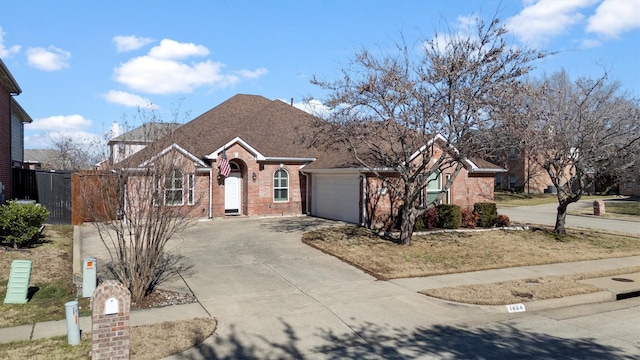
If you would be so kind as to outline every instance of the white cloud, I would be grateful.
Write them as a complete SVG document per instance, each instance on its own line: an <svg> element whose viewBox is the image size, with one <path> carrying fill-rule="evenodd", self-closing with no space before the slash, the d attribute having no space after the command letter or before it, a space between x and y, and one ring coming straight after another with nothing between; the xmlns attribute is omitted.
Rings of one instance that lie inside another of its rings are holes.
<svg viewBox="0 0 640 360"><path fill-rule="evenodd" d="M27 49L27 59L29 64L34 67L44 71L55 71L69 66L69 60L71 57L71 53L50 45L49 49L46 49L39 47Z"/></svg>
<svg viewBox="0 0 640 360"><path fill-rule="evenodd" d="M560 35L573 26L583 21L585 16L578 10L591 6L601 0L540 0L536 2L529 2L527 6L518 14L508 19L505 24L509 31L522 41L529 42L537 42Z"/></svg>
<svg viewBox="0 0 640 360"><path fill-rule="evenodd" d="M321 118L327 118L331 113L331 109L318 100L314 99L304 102L298 102L293 104L293 106L308 113ZM283 100L281 101L288 102Z"/></svg>
<svg viewBox="0 0 640 360"><path fill-rule="evenodd" d="M149 53L149 56L159 59L182 59L194 56L205 56L209 54L209 50L205 47L201 45L196 45L192 43L182 43L169 39L163 39L159 45L152 48Z"/></svg>
<svg viewBox="0 0 640 360"><path fill-rule="evenodd" d="M65 132L81 132L91 126L92 122L91 120L87 119L80 115L75 114L73 115L62 115L46 117L47 118L34 119L32 123L28 124L25 124L25 130L35 130Z"/></svg>
<svg viewBox="0 0 640 360"><path fill-rule="evenodd" d="M640 0L604 0L598 7L594 15L590 17L588 21L587 32L597 33L606 37L615 38L619 37L621 33L635 29L640 28Z"/></svg>
<svg viewBox="0 0 640 360"><path fill-rule="evenodd" d="M252 71L250 70L243 70L235 71L234 73L238 74L241 78L251 79L255 79L260 77L268 73L267 69L262 67Z"/></svg>
<svg viewBox="0 0 640 360"><path fill-rule="evenodd" d="M130 89L144 93L156 94L188 93L193 92L195 88L206 85L221 88L231 86L244 79L255 79L267 73L266 69L247 70L243 69L227 73L223 73L224 63L209 60L189 63L182 60L192 56L205 56L209 54L209 50L205 46L188 43L179 43L173 40L163 39L159 46L153 47L147 55L133 58L114 69L114 80L125 85Z"/></svg>
<svg viewBox="0 0 640 360"><path fill-rule="evenodd" d="M108 93L101 95L106 101L110 103L122 105L128 107L141 108L154 109L159 108L155 105L148 99L137 95L122 91L111 90Z"/></svg>
<svg viewBox="0 0 640 360"><path fill-rule="evenodd" d="M25 148L34 149L55 147L55 143L59 143L63 139L71 139L73 144L79 146L82 150L86 150L92 153L98 153L105 148L95 145L102 144L104 139L101 135L87 132L85 131L51 131L51 132L27 135L25 135L24 140Z"/></svg>
<svg viewBox="0 0 640 360"><path fill-rule="evenodd" d="M4 37L5 33L0 26L0 58L7 58L19 52L21 48L19 45L14 45L7 48L4 43Z"/></svg>
<svg viewBox="0 0 640 360"><path fill-rule="evenodd" d="M112 39L116 45L117 52L125 52L139 49L150 43L154 41L152 38L141 37L135 36L129 35L131 36L116 36Z"/></svg>

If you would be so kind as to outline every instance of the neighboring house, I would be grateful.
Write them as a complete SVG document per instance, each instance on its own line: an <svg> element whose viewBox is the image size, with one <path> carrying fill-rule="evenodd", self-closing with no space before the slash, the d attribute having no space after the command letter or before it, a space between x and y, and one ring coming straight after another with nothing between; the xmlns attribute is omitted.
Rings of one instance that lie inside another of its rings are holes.
<svg viewBox="0 0 640 360"><path fill-rule="evenodd" d="M125 133L120 135L116 136L108 142L110 153L110 164L118 163L136 153L154 141L163 137L169 134L181 125L177 123L168 123L150 122Z"/></svg>
<svg viewBox="0 0 640 360"><path fill-rule="evenodd" d="M24 168L32 170L54 170L58 169L57 163L59 162L60 155L58 151L53 149L24 149Z"/></svg>
<svg viewBox="0 0 640 360"><path fill-rule="evenodd" d="M219 217L230 215L265 216L306 214L364 225L383 224L396 213L397 207L370 171L354 164L349 152L344 149L329 150L314 146L315 132L321 120L284 102L253 95L236 95L175 130L169 135L150 144L121 163L116 164L116 168L140 171L161 163L170 157L174 166L160 179L153 179L158 183L167 184L163 194L158 194L157 201L183 208L190 216ZM471 208L475 202L493 201L493 183L495 174L503 170L496 165L477 159L466 159L463 171L459 174L444 201ZM439 190L449 174L444 171L425 193L426 199ZM217 169L224 155L229 163L230 171L229 176L220 176Z"/></svg>
<svg viewBox="0 0 640 360"><path fill-rule="evenodd" d="M12 168L21 168L23 164L24 134L24 123L30 123L32 120L26 112L13 97L19 95L22 91L2 60L0 58L0 185L0 204L8 199L13 197Z"/></svg>
<svg viewBox="0 0 640 360"><path fill-rule="evenodd" d="M547 193L556 191L549 175L534 159L530 154L523 150L516 147L509 147L507 151L493 160L508 171L495 174L495 189L508 190L519 192L534 193Z"/></svg>
<svg viewBox="0 0 640 360"><path fill-rule="evenodd" d="M640 196L640 166L635 165L631 168L622 179L622 180L618 187L619 193L620 195L631 196Z"/></svg>

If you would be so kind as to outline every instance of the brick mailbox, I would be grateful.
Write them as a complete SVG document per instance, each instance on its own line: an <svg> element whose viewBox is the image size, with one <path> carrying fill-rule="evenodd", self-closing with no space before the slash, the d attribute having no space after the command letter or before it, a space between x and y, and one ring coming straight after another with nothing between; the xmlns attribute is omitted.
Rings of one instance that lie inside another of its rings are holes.
<svg viewBox="0 0 640 360"><path fill-rule="evenodd" d="M130 333L130 312L131 298L129 290L119 282L112 280L105 281L96 288L91 299L92 315L92 351L91 356L92 360L97 359L129 359Z"/></svg>
<svg viewBox="0 0 640 360"><path fill-rule="evenodd" d="M603 200L597 200L593 202L594 211L594 215L599 216L604 215L605 213L605 204Z"/></svg>

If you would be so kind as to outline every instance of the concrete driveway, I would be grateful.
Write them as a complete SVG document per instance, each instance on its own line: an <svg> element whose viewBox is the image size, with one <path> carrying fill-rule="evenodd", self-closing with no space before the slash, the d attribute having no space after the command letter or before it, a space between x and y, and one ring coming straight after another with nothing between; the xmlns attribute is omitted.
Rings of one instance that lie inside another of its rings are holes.
<svg viewBox="0 0 640 360"><path fill-rule="evenodd" d="M346 349L353 355L379 353L383 359L395 355L412 356L417 349L411 344L419 334L418 329L425 328L432 324L456 324L467 323L487 315L487 310L474 306L459 306L431 299L390 282L379 281L357 269L302 243L300 238L303 231L318 226L326 226L333 223L319 219L301 217L272 219L231 219L202 222L186 231L180 241L172 242L171 250L182 255L187 269L182 272L185 281L207 311L219 321L217 335L181 358L217 359L222 358L308 358L321 359L329 353ZM185 284L175 283L162 285L179 289Z"/></svg>

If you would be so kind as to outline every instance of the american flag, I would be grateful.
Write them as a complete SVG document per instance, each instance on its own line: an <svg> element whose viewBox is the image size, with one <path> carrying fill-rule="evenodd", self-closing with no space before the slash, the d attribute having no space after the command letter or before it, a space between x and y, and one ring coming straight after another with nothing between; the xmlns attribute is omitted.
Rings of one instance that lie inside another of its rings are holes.
<svg viewBox="0 0 640 360"><path fill-rule="evenodd" d="M231 171L231 168L228 160L226 154L224 147L223 150L219 158L219 167L218 165L219 174L225 177L228 177Z"/></svg>

